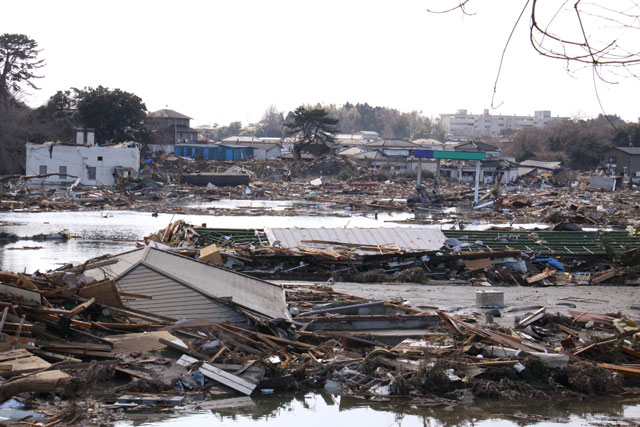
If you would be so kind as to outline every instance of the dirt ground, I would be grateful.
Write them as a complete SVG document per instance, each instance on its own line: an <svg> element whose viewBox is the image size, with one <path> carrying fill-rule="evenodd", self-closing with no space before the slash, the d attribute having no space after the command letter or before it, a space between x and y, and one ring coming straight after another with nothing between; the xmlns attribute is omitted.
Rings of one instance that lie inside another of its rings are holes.
<svg viewBox="0 0 640 427"><path fill-rule="evenodd" d="M562 313L568 315L570 310L604 313L622 313L633 319L640 319L640 289L632 286L567 286L545 287L477 287L465 285L447 285L441 286L414 284L370 284L337 282L333 286L334 290L376 300L398 298L410 301L414 307L427 311L441 310L452 313L478 313L483 315L487 311L475 305L477 290L498 290L504 292L504 308L500 309L501 317L494 317L495 322L504 326L513 326L515 317L536 310L510 310L527 307L540 306L546 307L548 313Z"/></svg>

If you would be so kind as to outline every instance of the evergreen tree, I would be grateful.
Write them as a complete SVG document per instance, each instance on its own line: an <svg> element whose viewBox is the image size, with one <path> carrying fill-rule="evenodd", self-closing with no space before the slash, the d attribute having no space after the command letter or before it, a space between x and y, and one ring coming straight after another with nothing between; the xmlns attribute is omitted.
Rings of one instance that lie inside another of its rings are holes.
<svg viewBox="0 0 640 427"><path fill-rule="evenodd" d="M303 106L299 106L291 115L289 120L284 124L286 136L291 136L295 138L293 149L294 156L299 160L303 151L329 152L331 149L331 144L335 142L335 134L339 131L338 124L339 120L334 118L330 117L328 112L323 108L317 108L309 109Z"/></svg>
<svg viewBox="0 0 640 427"><path fill-rule="evenodd" d="M9 106L10 101L16 101L16 96L23 92L23 85L34 89L38 89L32 80L43 77L35 74L36 70L44 65L44 60L38 58L39 51L37 42L22 34L5 34L0 35L0 104L6 108Z"/></svg>

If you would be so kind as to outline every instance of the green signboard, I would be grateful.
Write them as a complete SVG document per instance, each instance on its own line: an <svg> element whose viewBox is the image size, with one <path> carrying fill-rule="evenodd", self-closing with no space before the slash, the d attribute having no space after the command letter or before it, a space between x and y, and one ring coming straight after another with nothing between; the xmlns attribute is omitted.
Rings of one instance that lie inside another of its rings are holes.
<svg viewBox="0 0 640 427"><path fill-rule="evenodd" d="M433 151L433 158L438 159L447 159L470 160L482 160L486 158L486 153L482 152L467 152L445 151Z"/></svg>

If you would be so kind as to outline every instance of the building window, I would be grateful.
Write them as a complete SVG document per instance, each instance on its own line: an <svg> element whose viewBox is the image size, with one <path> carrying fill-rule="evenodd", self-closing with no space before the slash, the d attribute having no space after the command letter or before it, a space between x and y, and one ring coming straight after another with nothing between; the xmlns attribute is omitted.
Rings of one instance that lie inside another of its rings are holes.
<svg viewBox="0 0 640 427"><path fill-rule="evenodd" d="M67 174L67 166L59 166L59 173L62 174ZM63 180L64 178L65 180L66 176L60 175L59 174L59 179Z"/></svg>
<svg viewBox="0 0 640 427"><path fill-rule="evenodd" d="M610 163L616 163L616 156L609 156L608 161Z"/></svg>
<svg viewBox="0 0 640 427"><path fill-rule="evenodd" d="M91 180L95 180L96 178L96 167L88 167L88 179Z"/></svg>
<svg viewBox="0 0 640 427"><path fill-rule="evenodd" d="M40 165L39 168L39 174L42 175L47 174L47 166L45 165Z"/></svg>
<svg viewBox="0 0 640 427"><path fill-rule="evenodd" d="M103 161L103 157L102 156L98 156L97 159L99 161Z"/></svg>

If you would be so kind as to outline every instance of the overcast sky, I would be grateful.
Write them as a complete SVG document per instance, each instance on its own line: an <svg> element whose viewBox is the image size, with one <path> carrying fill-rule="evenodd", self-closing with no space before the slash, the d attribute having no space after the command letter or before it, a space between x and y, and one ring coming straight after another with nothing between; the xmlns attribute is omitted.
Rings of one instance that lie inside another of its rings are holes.
<svg viewBox="0 0 640 427"><path fill-rule="evenodd" d="M150 111L168 107L195 118L191 125L257 121L270 103L286 112L301 104L358 102L390 107L405 111L418 110L431 117L464 109L476 114L491 106L493 86L504 44L525 1L474 0L474 16L431 14L426 9L444 7L451 2L432 0L379 1L375 0L307 1L302 0L148 1L38 1L22 0L3 3L0 32L23 33L39 42L46 65L38 82L42 90L32 91L26 100L32 107L42 104L59 89L101 85L131 92L141 97ZM590 69L568 73L564 62L541 57L529 46L527 18L515 33L506 55L496 99L499 106L492 114L533 114L534 110L551 110L552 115L594 117L600 113ZM630 121L638 120L639 79L621 79L615 86L597 83L604 110Z"/></svg>

